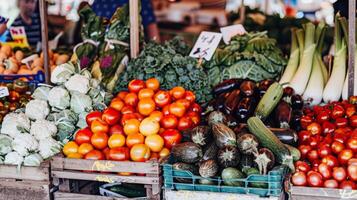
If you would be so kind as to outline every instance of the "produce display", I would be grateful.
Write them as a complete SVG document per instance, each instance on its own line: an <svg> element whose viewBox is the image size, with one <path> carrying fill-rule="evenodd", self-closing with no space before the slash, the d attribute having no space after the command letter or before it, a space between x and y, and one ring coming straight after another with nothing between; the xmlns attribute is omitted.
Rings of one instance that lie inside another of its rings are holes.
<svg viewBox="0 0 357 200"><path fill-rule="evenodd" d="M324 106L315 106L311 109L307 107L304 111L304 115L301 119L301 123L302 129L299 133L299 144L298 148L301 153L301 160L295 162L296 171L292 176L291 180L294 185L299 186L322 187L348 189L357 189L357 159L356 155L357 151L357 126L356 97L352 97L350 101L336 102L331 103Z"/></svg>
<svg viewBox="0 0 357 200"><path fill-rule="evenodd" d="M182 136L180 132L197 126L200 122L200 117L201 107L195 101L195 95L192 91L186 90L181 86L174 87L170 90L161 90L159 81L155 78L150 78L145 81L137 79L130 81L127 87L128 91L121 91L113 98L108 107L103 112L97 111L93 111L86 116L86 127L76 132L74 140L66 144L63 149L63 153L69 158L82 158L87 159L125 161L129 160L139 162L155 159L162 158L169 155L171 149L181 142Z"/></svg>

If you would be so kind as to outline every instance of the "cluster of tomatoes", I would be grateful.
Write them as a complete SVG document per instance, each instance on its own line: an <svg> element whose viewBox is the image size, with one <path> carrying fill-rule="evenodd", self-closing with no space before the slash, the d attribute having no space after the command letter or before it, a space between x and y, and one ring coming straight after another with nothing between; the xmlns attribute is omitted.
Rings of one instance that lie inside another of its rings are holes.
<svg viewBox="0 0 357 200"><path fill-rule="evenodd" d="M292 183L297 186L325 187L330 188L353 189L357 189L357 119L356 104L349 103L348 101L330 103L324 106L315 106L311 109L304 109L304 115L301 119L301 126L304 130L299 131L299 148L302 160L295 162L296 170L292 177Z"/></svg>
<svg viewBox="0 0 357 200"><path fill-rule="evenodd" d="M128 91L119 92L116 97L112 100L108 108L102 112L96 111L90 113L86 116L86 120L88 127L80 130L75 134L74 141L68 142L63 149L63 153L69 158L82 158L87 159L125 161L129 160L138 162L142 162L152 159L158 159L169 155L171 147L180 143L182 138L181 131L195 127L200 123L200 119L201 107L195 101L195 93L186 90L182 87L175 87L168 91L160 90L160 84L157 79L152 78L145 81L139 80L132 80L128 86Z"/></svg>

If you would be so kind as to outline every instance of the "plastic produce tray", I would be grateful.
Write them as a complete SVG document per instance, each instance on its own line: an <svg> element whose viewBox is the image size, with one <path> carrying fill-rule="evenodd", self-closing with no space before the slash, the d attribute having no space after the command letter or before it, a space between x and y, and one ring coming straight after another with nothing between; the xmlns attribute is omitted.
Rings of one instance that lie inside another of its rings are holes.
<svg viewBox="0 0 357 200"><path fill-rule="evenodd" d="M38 84L46 82L45 81L45 76L43 72L41 71L40 70L37 74L31 75L0 75L0 82L5 83L10 83L17 79L21 78L25 78L28 79L30 85L35 85L37 87Z"/></svg>

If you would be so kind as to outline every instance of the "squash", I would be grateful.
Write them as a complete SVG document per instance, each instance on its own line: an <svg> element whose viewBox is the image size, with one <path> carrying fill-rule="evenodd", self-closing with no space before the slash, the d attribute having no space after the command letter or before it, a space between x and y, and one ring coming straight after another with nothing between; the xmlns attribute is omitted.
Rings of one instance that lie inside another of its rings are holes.
<svg viewBox="0 0 357 200"><path fill-rule="evenodd" d="M60 54L58 53L54 53L53 56L52 60L56 61Z"/></svg>
<svg viewBox="0 0 357 200"><path fill-rule="evenodd" d="M31 69L26 68L22 68L16 73L22 75L32 74L33 73Z"/></svg>
<svg viewBox="0 0 357 200"><path fill-rule="evenodd" d="M63 55L59 55L57 59L55 60L55 64L58 65L63 64L67 62L68 62L69 58L69 56L65 54L61 54Z"/></svg>
<svg viewBox="0 0 357 200"><path fill-rule="evenodd" d="M20 50L17 50L15 53L15 58L18 62L22 62L21 61L24 57L24 53Z"/></svg>
<svg viewBox="0 0 357 200"><path fill-rule="evenodd" d="M15 73L13 71L9 69L5 69L3 72L4 75L11 75Z"/></svg>
<svg viewBox="0 0 357 200"><path fill-rule="evenodd" d="M7 59L7 55L3 52L0 51L0 63L2 63L6 60L4 59Z"/></svg>

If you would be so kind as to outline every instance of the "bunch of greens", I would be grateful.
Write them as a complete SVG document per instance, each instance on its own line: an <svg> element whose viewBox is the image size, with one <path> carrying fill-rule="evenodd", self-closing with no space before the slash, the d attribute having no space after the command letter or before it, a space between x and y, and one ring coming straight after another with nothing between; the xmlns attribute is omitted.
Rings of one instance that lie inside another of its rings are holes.
<svg viewBox="0 0 357 200"><path fill-rule="evenodd" d="M282 56L282 52L276 45L276 41L267 36L266 32L258 32L256 33L248 33L242 36L237 36L233 37L229 45L226 45L216 50L215 54L210 62L205 64L209 78L209 82L211 86L215 85L226 79L237 78L250 79L256 81L260 81L266 79L275 79L281 72L286 64L286 59Z"/></svg>
<svg viewBox="0 0 357 200"><path fill-rule="evenodd" d="M187 56L190 49L180 38L175 38L172 40L167 42L163 45L151 42L147 44L139 56L139 57L130 61L125 72L121 76L117 83L115 91L125 90L129 81L133 79L140 79L145 80L154 77L159 80L163 89L169 89L175 86L181 86L195 92L198 102L207 102L211 98L210 93L210 88L208 83L207 76L203 68L197 66L197 60Z"/></svg>

